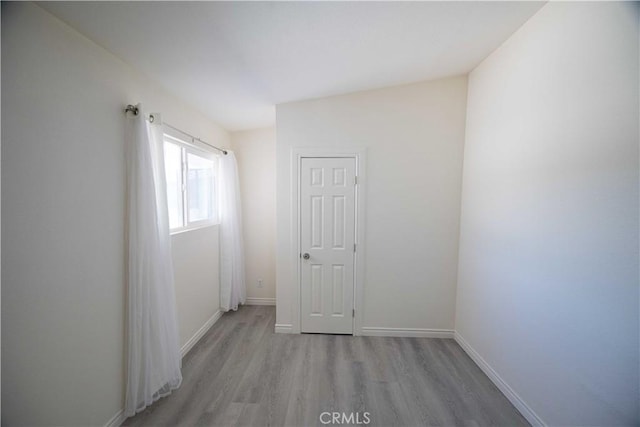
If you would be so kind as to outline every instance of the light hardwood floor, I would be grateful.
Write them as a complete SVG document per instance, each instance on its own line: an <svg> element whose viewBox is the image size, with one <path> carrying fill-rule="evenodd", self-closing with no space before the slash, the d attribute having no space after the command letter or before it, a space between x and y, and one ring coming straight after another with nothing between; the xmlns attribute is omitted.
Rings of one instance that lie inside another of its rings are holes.
<svg viewBox="0 0 640 427"><path fill-rule="evenodd" d="M311 334L287 335L274 333L275 308L266 306L245 306L234 312L225 314L183 360L183 382L181 388L125 422L125 426L321 426L320 417L322 412L359 413L359 419L363 422L365 412L369 412L370 425L383 426L490 426L513 426L528 425L526 421L485 375L452 339L361 337Z"/></svg>

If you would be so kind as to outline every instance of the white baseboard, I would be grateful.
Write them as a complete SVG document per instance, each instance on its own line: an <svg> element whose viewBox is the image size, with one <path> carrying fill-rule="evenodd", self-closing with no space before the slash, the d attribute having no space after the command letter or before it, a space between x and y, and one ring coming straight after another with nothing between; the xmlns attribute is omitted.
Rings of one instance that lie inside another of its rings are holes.
<svg viewBox="0 0 640 427"><path fill-rule="evenodd" d="M293 332L293 325L289 324L276 324L275 327L275 333L281 333L292 334Z"/></svg>
<svg viewBox="0 0 640 427"><path fill-rule="evenodd" d="M119 427L125 421L124 410L122 409L112 417L105 425L105 427Z"/></svg>
<svg viewBox="0 0 640 427"><path fill-rule="evenodd" d="M258 305L271 306L275 306L276 302L275 298L261 298L247 297L246 300L246 305Z"/></svg>
<svg viewBox="0 0 640 427"><path fill-rule="evenodd" d="M181 354L183 358L193 347L205 334L217 321L222 315L222 311L218 310L210 319L208 319L202 327L183 345L181 349Z"/></svg>
<svg viewBox="0 0 640 427"><path fill-rule="evenodd" d="M377 327L361 327L361 335L366 336L395 337L412 337L435 338L448 338L450 339L454 337L454 331L445 329L433 329L411 328L399 328Z"/></svg>
<svg viewBox="0 0 640 427"><path fill-rule="evenodd" d="M535 427L547 427L544 422L524 401L499 375L459 333L455 331L454 338L455 340L469 356L517 409L530 424Z"/></svg>

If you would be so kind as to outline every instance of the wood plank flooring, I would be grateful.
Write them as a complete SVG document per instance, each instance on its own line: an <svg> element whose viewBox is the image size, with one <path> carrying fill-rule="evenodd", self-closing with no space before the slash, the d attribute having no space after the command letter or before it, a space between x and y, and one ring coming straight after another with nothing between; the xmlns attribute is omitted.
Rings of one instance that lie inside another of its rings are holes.
<svg viewBox="0 0 640 427"><path fill-rule="evenodd" d="M371 426L527 426L527 422L486 376L452 339L360 337L316 334L288 335L274 333L275 308L266 306L243 306L236 312L225 313L183 360L183 382L181 388L125 422L125 426L321 426L320 416L322 412L359 413L360 423L368 411Z"/></svg>

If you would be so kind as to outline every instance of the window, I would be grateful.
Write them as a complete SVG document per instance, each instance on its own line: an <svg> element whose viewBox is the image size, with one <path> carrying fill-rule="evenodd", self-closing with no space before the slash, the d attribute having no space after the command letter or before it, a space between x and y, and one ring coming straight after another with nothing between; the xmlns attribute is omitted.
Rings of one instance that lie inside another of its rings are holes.
<svg viewBox="0 0 640 427"><path fill-rule="evenodd" d="M171 136L165 135L164 146L165 168L167 187L167 195L170 230L175 231L193 228L218 222L216 180L217 156L194 148Z"/></svg>

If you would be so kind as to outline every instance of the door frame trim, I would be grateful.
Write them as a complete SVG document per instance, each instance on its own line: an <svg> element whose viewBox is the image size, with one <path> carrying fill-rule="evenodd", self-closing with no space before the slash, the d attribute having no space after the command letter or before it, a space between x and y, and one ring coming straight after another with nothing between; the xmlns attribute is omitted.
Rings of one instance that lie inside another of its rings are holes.
<svg viewBox="0 0 640 427"><path fill-rule="evenodd" d="M294 289L294 294L292 298L292 309L294 317L292 328L293 333L301 333L301 267L299 255L301 251L300 242L300 172L302 158L350 158L356 158L356 168L357 184L355 194L355 234L356 250L354 262L354 296L353 300L355 312L353 327L353 336L362 335L364 291L365 269L365 226L366 164L366 148L335 148L293 147L291 151L291 187L290 191L291 203L291 254Z"/></svg>

